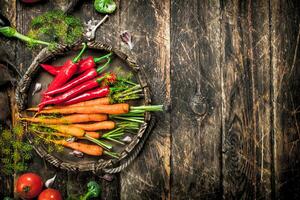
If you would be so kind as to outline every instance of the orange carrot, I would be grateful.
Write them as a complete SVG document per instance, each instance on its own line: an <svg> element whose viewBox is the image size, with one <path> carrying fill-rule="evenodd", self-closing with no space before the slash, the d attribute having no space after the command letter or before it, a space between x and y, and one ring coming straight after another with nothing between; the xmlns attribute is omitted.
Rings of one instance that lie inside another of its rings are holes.
<svg viewBox="0 0 300 200"><path fill-rule="evenodd" d="M72 124L71 126L82 129L82 130L89 131L106 130L107 130L115 128L115 122L111 121L102 121L104 122L100 122L89 124Z"/></svg>
<svg viewBox="0 0 300 200"><path fill-rule="evenodd" d="M97 132L85 132L85 135L87 135L95 139L99 139L101 136L101 134ZM59 136L64 137L70 137L70 135L65 133L54 132L56 133L51 133L51 135ZM80 139L85 139L85 137L77 137Z"/></svg>
<svg viewBox="0 0 300 200"><path fill-rule="evenodd" d="M83 137L85 135L85 131L77 127L75 127L67 125L41 125L45 127L51 128L59 132L70 135L71 136L79 137Z"/></svg>
<svg viewBox="0 0 300 200"><path fill-rule="evenodd" d="M101 137L101 133L97 132L86 132L85 134L93 138L98 139ZM80 138L82 139L85 137Z"/></svg>
<svg viewBox="0 0 300 200"><path fill-rule="evenodd" d="M109 97L102 97L104 98L100 98L92 100L87 101L74 104L66 106L49 106L44 108L45 110L54 109L68 108L73 107L91 106L100 105L106 105L110 104L110 100ZM36 107L32 107L34 108L29 108L26 110L31 111L38 111L38 108Z"/></svg>
<svg viewBox="0 0 300 200"><path fill-rule="evenodd" d="M103 153L103 148L97 145L87 144L82 143L78 142L68 142L64 140L53 140L52 142L56 143L54 144L62 145L66 147L70 148L74 150L77 150L84 153L88 155L97 156L101 156Z"/></svg>
<svg viewBox="0 0 300 200"><path fill-rule="evenodd" d="M119 104L103 105L90 106L70 107L61 108L55 109L43 110L39 113L51 114L50 113L69 114L77 113L84 114L95 114L99 113L104 114L124 114L129 112L130 108L129 104L123 103Z"/></svg>
<svg viewBox="0 0 300 200"><path fill-rule="evenodd" d="M109 105L110 103L110 98L108 97L102 97L104 98L100 98L92 100L82 102L70 105L67 106L69 107L76 107L87 106L102 105Z"/></svg>
<svg viewBox="0 0 300 200"><path fill-rule="evenodd" d="M22 118L20 119L26 121L30 122L48 124L65 124L78 123L87 122L100 121L104 121L108 119L107 115L103 114L74 114L72 115L71 115L59 118L41 118L37 117L29 118Z"/></svg>

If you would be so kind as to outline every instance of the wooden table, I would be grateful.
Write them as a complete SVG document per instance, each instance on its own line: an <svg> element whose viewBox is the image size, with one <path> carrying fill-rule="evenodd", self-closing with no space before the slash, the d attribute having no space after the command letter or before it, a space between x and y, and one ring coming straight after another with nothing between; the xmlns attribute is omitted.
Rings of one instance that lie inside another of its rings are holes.
<svg viewBox="0 0 300 200"><path fill-rule="evenodd" d="M104 42L121 49L136 60L139 65L144 66L152 87L153 100L154 104L164 104L168 110L162 114L157 114L158 122L143 150L134 163L121 173L113 176L113 180L109 182L98 176L87 173L71 173L54 168L36 156L29 169L40 173L45 179L57 173L58 177L54 187L60 189L65 196L68 192L84 192L87 181L92 179L100 181L103 189L102 199L222 199L272 199L279 198L300 199L300 132L299 128L300 110L300 67L299 33L300 23L300 1L270 0L227 1L223 0L188 1L178 0L117 0L118 9L98 31L96 40ZM27 33L29 26L29 21L35 16L49 10L61 8L66 5L68 1L54 0L32 6L26 6L15 1L0 0L0 8L11 20L20 32ZM7 46L21 70L25 71L38 51L30 51L24 43L14 40L8 40L1 36L1 45ZM91 1L85 1L74 13L85 21L93 17L99 19L104 16L95 12ZM121 41L118 34L125 30L131 32L134 38L134 47L131 52Z"/></svg>

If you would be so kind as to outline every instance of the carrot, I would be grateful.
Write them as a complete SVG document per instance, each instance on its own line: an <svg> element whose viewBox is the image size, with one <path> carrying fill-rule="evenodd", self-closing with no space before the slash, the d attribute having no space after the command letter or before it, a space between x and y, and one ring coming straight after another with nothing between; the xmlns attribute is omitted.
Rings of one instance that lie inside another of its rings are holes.
<svg viewBox="0 0 300 200"><path fill-rule="evenodd" d="M85 122L100 121L104 121L108 119L107 115L103 114L74 114L72 115L71 115L59 118L34 118L36 117L30 118L22 118L20 119L26 121L30 122L48 124L65 124L78 123Z"/></svg>
<svg viewBox="0 0 300 200"><path fill-rule="evenodd" d="M85 131L77 127L70 126L66 125L41 125L45 127L51 128L59 132L70 135L71 136L79 137L83 137L85 135Z"/></svg>
<svg viewBox="0 0 300 200"><path fill-rule="evenodd" d="M77 150L84 153L88 155L97 156L101 156L103 153L103 148L97 145L87 144L82 143L78 142L68 142L64 140L53 140L52 142L56 143L54 144L62 145L66 147L70 148L74 150Z"/></svg>
<svg viewBox="0 0 300 200"><path fill-rule="evenodd" d="M110 103L110 98L108 97L102 97L104 98L100 98L92 100L87 101L74 104L70 105L67 106L69 107L76 107L87 106L102 105L109 105Z"/></svg>
<svg viewBox="0 0 300 200"><path fill-rule="evenodd" d="M106 105L110 104L110 100L109 97L102 97L104 98L100 98L92 100L87 101L74 104L66 106L49 106L44 108L45 110L56 109L66 108L77 107L87 106L102 105ZM36 107L32 107L34 108L28 108L27 111L38 111L38 108Z"/></svg>
<svg viewBox="0 0 300 200"><path fill-rule="evenodd" d="M89 136L95 139L99 139L101 136L101 134L97 132L85 132L85 136ZM69 137L71 136L65 133L54 132L56 133L51 133L51 135L59 136L64 137ZM84 137L77 137L80 139L87 139Z"/></svg>
<svg viewBox="0 0 300 200"><path fill-rule="evenodd" d="M95 114L99 113L104 114L125 114L129 112L130 108L129 104L123 103L119 104L103 105L90 106L70 107L61 108L55 109L43 110L40 112L38 113L50 114L50 113L69 114L77 113L84 114Z"/></svg>
<svg viewBox="0 0 300 200"><path fill-rule="evenodd" d="M93 138L98 139L101 137L101 133L97 132L86 132L85 134ZM81 139L83 139L82 137Z"/></svg>
<svg viewBox="0 0 300 200"><path fill-rule="evenodd" d="M115 122L111 121L102 121L104 122L100 122L89 124L72 124L71 126L82 129L82 130L89 131L106 130L115 128Z"/></svg>

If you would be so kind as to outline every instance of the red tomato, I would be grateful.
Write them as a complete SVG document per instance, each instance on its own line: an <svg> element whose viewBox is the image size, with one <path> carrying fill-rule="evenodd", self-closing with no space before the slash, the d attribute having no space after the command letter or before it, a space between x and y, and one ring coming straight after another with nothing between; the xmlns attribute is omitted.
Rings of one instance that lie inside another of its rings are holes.
<svg viewBox="0 0 300 200"><path fill-rule="evenodd" d="M59 191L54 189L47 189L45 190L41 193L40 194L38 198L38 200L62 200L62 197Z"/></svg>
<svg viewBox="0 0 300 200"><path fill-rule="evenodd" d="M43 184L42 180L40 176L34 173L26 173L22 175L17 179L16 188L16 190L19 196L26 199L30 199L35 197L39 195L42 190Z"/></svg>

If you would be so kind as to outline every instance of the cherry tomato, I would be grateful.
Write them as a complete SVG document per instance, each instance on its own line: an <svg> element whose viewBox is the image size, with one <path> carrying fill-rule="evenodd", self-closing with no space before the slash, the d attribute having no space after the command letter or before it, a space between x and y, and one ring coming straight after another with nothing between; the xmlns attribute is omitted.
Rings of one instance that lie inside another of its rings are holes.
<svg viewBox="0 0 300 200"><path fill-rule="evenodd" d="M43 184L42 180L40 176L34 173L26 173L22 175L17 179L16 188L16 190L18 194L21 198L30 199L35 197L39 195L42 190Z"/></svg>
<svg viewBox="0 0 300 200"><path fill-rule="evenodd" d="M41 193L40 194L38 198L38 200L63 200L61 195L59 191L54 189L50 189L50 188L45 190Z"/></svg>

